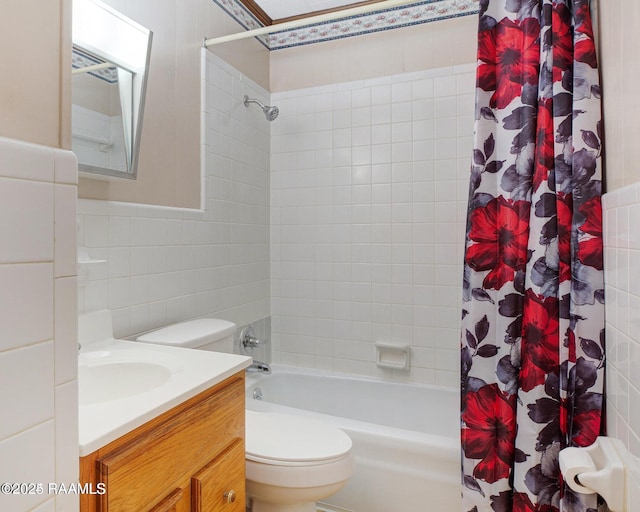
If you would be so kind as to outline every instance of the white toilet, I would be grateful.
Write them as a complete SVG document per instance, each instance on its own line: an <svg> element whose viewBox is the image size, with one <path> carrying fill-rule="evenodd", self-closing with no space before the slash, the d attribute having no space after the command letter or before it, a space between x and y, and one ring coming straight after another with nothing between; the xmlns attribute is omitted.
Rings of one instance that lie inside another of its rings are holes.
<svg viewBox="0 0 640 512"><path fill-rule="evenodd" d="M252 512L316 512L315 502L331 495L341 489L353 473L354 467L351 439L340 429L304 417L246 410L246 483L248 496L251 500ZM233 336L237 327L231 322L215 319L199 319L172 325L140 336L136 341L229 353L233 353Z"/></svg>

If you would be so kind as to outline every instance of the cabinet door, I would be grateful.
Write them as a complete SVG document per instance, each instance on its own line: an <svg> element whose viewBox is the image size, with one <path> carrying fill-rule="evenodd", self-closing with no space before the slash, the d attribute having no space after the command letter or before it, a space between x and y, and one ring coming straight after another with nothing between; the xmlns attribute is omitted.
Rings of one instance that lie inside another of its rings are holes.
<svg viewBox="0 0 640 512"><path fill-rule="evenodd" d="M245 453L243 441L236 441L228 449L192 477L191 486L192 512L245 512Z"/></svg>
<svg viewBox="0 0 640 512"><path fill-rule="evenodd" d="M183 492L181 488L177 488L170 494L159 503L152 508L151 508L149 512L176 512L178 502L180 502L183 496Z"/></svg>
<svg viewBox="0 0 640 512"><path fill-rule="evenodd" d="M148 511L162 497L175 488L175 483L183 479L187 486L192 475L215 457L224 452L233 440L242 441L244 434L244 384L242 380L236 380L224 388L181 413L174 415L143 434L138 435L113 451L97 458L97 480L106 484L107 492L99 497L98 512L119 512Z"/></svg>

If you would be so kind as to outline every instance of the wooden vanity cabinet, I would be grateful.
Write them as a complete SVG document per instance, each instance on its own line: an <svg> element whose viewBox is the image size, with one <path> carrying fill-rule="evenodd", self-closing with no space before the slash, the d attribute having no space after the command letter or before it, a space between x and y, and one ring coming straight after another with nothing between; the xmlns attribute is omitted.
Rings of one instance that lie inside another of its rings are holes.
<svg viewBox="0 0 640 512"><path fill-rule="evenodd" d="M82 494L80 502L80 512L245 512L245 453L244 432L245 410L244 393L245 389L244 372L239 373L192 398L92 453L80 459L81 484L91 484L94 491L101 482L106 488L105 494Z"/></svg>

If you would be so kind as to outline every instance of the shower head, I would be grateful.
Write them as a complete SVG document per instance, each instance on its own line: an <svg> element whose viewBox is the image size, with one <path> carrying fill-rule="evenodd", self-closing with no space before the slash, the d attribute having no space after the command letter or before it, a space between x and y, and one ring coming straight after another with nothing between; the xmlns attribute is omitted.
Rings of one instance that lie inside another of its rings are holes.
<svg viewBox="0 0 640 512"><path fill-rule="evenodd" d="M249 105L249 103L254 103L260 106L264 113L266 118L270 122L274 120L278 117L279 111L278 107L274 106L265 106L263 103L256 99L252 99L245 95L244 98L244 104L247 108Z"/></svg>

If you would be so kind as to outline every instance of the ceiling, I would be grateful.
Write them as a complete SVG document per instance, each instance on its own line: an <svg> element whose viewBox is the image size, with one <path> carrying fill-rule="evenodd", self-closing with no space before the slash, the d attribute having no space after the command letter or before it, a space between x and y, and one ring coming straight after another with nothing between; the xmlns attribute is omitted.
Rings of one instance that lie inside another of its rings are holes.
<svg viewBox="0 0 640 512"><path fill-rule="evenodd" d="M363 1L351 0L240 0L263 24L269 25L333 11L379 2L381 0L367 0Z"/></svg>

